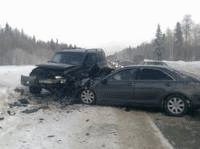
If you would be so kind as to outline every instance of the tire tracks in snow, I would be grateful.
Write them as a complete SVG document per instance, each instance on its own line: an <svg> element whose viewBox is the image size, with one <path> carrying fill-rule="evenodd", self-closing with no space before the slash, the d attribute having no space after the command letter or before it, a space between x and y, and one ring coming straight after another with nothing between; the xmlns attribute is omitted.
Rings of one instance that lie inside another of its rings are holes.
<svg viewBox="0 0 200 149"><path fill-rule="evenodd" d="M76 127L79 128L72 134L73 142L70 147L76 149L81 147L82 149L91 148L128 149L153 149L157 148L162 149L170 149L174 148L169 143L164 137L148 115L144 112L138 111L133 111L127 112L121 109L113 107L88 106L83 108L79 114L78 118L78 122Z"/></svg>

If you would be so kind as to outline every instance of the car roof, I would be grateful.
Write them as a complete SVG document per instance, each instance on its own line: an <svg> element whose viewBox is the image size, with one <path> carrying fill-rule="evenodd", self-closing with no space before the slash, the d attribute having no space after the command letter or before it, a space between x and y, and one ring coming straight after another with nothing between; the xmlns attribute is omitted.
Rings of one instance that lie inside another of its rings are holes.
<svg viewBox="0 0 200 149"><path fill-rule="evenodd" d="M129 65L124 67L125 68L165 68L169 69L170 68L164 65Z"/></svg>
<svg viewBox="0 0 200 149"><path fill-rule="evenodd" d="M114 72L120 71L125 69L140 68L151 68L163 70L173 71L174 70L170 67L163 65L129 65L127 66L121 67L116 69Z"/></svg>
<svg viewBox="0 0 200 149"><path fill-rule="evenodd" d="M61 51L58 52L76 52L81 53L79 52L84 53L90 53L103 52L103 50L101 49L84 49L81 48L77 49L65 49Z"/></svg>
<svg viewBox="0 0 200 149"><path fill-rule="evenodd" d="M165 62L161 60L146 59L144 59L144 62Z"/></svg>

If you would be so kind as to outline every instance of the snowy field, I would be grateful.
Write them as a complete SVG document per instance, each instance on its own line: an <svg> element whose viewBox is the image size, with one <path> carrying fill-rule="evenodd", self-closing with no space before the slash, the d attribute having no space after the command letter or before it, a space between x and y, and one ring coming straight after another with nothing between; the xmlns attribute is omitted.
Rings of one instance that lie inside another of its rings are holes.
<svg viewBox="0 0 200 149"><path fill-rule="evenodd" d="M68 106L62 109L58 109L50 106L46 109L41 108L38 112L27 114L21 113L22 110L26 109L26 107L22 107L9 109L8 103L13 102L17 99L21 98L20 94L13 92L15 88L20 86L20 75L28 75L35 66L0 66L0 114L0 118L4 119L0 121L0 149L42 149L44 148L53 149L57 148L62 149L77 149L81 148L85 149L92 148L135 148L135 149L142 148L152 148L167 149L172 147L162 135L158 129L153 123L150 117L144 112L138 111L126 112L119 109L110 107L88 106L79 104ZM200 62L185 62L181 61L175 62L170 61L166 63L172 67L195 73L200 75ZM7 114L8 110L9 110L15 114Z"/></svg>
<svg viewBox="0 0 200 149"><path fill-rule="evenodd" d="M30 75L29 74L34 67L35 69L35 66L0 66L0 110L2 106L6 105L9 101L8 102L8 97L14 95L14 89L19 86L21 86L20 83L20 79L22 74L26 75Z"/></svg>
<svg viewBox="0 0 200 149"><path fill-rule="evenodd" d="M199 75L200 77L200 61L193 61L189 62L179 61L173 62L175 61L166 61L166 62L169 66L177 69L178 70L182 70L192 73L196 75Z"/></svg>

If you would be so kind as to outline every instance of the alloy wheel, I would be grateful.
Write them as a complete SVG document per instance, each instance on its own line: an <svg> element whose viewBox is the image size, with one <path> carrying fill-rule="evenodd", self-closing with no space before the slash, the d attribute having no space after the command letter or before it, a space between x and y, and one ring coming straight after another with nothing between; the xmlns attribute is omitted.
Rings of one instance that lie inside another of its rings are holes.
<svg viewBox="0 0 200 149"><path fill-rule="evenodd" d="M91 89L87 89L82 91L80 96L81 100L84 104L93 104L95 101L95 95L94 91L90 90Z"/></svg>
<svg viewBox="0 0 200 149"><path fill-rule="evenodd" d="M167 110L173 115L181 115L185 112L186 106L186 105L183 99L182 99L178 97L174 97L170 98L167 102L167 106L166 104L167 107Z"/></svg>

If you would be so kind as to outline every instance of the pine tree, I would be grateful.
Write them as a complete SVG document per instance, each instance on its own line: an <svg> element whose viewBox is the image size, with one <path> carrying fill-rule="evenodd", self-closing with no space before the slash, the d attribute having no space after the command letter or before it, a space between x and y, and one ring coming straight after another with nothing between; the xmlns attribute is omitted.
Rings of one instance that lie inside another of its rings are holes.
<svg viewBox="0 0 200 149"><path fill-rule="evenodd" d="M5 28L5 32L11 32L11 28L8 23L6 23Z"/></svg>
<svg viewBox="0 0 200 149"><path fill-rule="evenodd" d="M181 25L179 22L177 22L174 34L174 54L175 60L180 60L182 57L182 60L184 56L183 45L183 37Z"/></svg>
<svg viewBox="0 0 200 149"><path fill-rule="evenodd" d="M168 28L167 27L166 34L166 40L165 44L166 50L166 55L167 59L172 60L173 60L173 52L174 48L173 47L174 43L173 39L174 41L174 35L172 34L174 34L172 30Z"/></svg>
<svg viewBox="0 0 200 149"><path fill-rule="evenodd" d="M154 53L155 51L155 56L157 60L161 60L162 53L163 47L163 38L164 40L163 35L161 31L159 23L157 29L156 34L156 38L154 43L155 49Z"/></svg>

